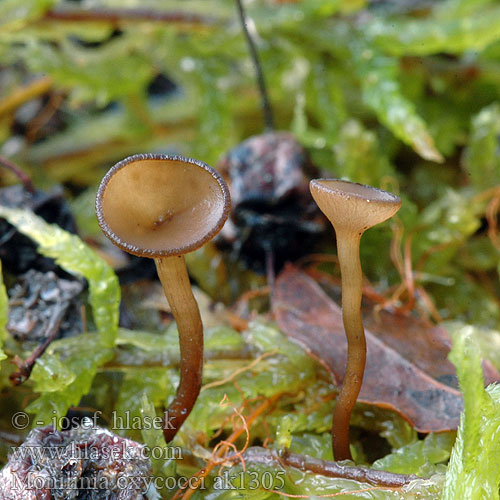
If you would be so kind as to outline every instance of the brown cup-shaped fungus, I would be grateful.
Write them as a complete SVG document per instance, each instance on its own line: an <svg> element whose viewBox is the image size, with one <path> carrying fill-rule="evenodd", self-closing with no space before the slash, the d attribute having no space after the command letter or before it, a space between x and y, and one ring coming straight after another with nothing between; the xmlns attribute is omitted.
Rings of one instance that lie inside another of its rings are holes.
<svg viewBox="0 0 500 500"><path fill-rule="evenodd" d="M352 459L349 446L349 423L351 414L362 384L366 359L366 343L361 314L362 284L362 273L359 253L360 239L365 230L390 218L399 210L402 201L397 196L370 186L334 179L317 179L310 182L311 193L316 203L332 224L336 232L337 252L340 265L342 286L342 317L348 344L348 354L345 375L333 414L332 435L333 452L335 460Z"/></svg>
<svg viewBox="0 0 500 500"><path fill-rule="evenodd" d="M230 206L229 191L225 182L217 172L203 162L185 157L147 154L129 157L114 165L103 178L97 194L96 208L99 225L107 237L116 245L128 253L154 259L160 280L178 327L180 346L180 381L176 396L164 414L163 432L166 442L170 442L192 410L201 389L203 357L203 328L197 303L193 295L185 263L184 254L199 248L217 234L228 217Z"/></svg>

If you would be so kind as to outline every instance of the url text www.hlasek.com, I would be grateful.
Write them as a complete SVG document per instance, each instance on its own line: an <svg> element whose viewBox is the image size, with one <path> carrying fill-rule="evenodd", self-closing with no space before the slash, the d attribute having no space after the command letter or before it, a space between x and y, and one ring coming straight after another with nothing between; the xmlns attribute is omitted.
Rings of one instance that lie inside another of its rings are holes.
<svg viewBox="0 0 500 500"><path fill-rule="evenodd" d="M182 460L182 448L178 447L157 446L152 448L143 445L139 446L131 446L126 443L115 443L101 446L85 445L74 442L67 446L23 446L11 448L11 457L16 461L23 461L28 459L33 463L42 463L48 460L52 461L67 462L71 460L134 460L142 459L165 460Z"/></svg>

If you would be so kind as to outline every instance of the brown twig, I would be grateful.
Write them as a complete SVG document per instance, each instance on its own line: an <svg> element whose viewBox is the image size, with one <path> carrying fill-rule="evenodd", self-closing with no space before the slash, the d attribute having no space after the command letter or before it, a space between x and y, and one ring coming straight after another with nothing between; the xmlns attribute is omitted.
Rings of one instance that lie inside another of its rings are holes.
<svg viewBox="0 0 500 500"><path fill-rule="evenodd" d="M56 337L59 331L59 327L68 306L68 302L63 302L58 304L58 308L54 315L52 316L51 321L47 329L47 337L45 341L36 348L28 358L24 361L17 356L14 358L13 363L18 366L18 371L11 373L9 377L10 380L13 385L19 385L28 379L36 362L43 354L51 343Z"/></svg>
<svg viewBox="0 0 500 500"><path fill-rule="evenodd" d="M403 240L404 229L399 219L396 219L396 223L393 227L393 237L391 243L391 252L390 250L391 259L397 270L401 278L401 282L392 295L384 302L375 307L377 314L380 309L385 309L400 301L402 295L406 292L407 298L407 303L394 309L399 313L406 314L413 310L415 303L415 289L416 289L413 269L412 264L412 242L414 233L410 233L406 238L404 245L404 252L401 252L401 244Z"/></svg>
<svg viewBox="0 0 500 500"><path fill-rule="evenodd" d="M274 451L258 447L253 447L246 450L243 456L247 463L262 463L268 465L280 464L321 475L327 477L348 479L371 484L377 486L401 487L419 478L418 476L393 473L385 471L353 466L342 465L336 462L319 459L303 455L292 453L287 450L279 454Z"/></svg>
<svg viewBox="0 0 500 500"><path fill-rule="evenodd" d="M11 161L4 157L5 156L0 155L0 165L6 168L16 175L23 184L26 190L32 194L36 192L33 184L30 178L21 168Z"/></svg>
<svg viewBox="0 0 500 500"><path fill-rule="evenodd" d="M80 9L76 8L67 8L61 9L56 8L48 11L45 15L45 19L67 22L80 22L84 21L103 22L118 24L124 22L131 22L144 21L168 23L177 23L201 25L211 25L220 24L221 20L211 16L201 15L180 11L158 11L141 8L131 9L109 8Z"/></svg>
<svg viewBox="0 0 500 500"><path fill-rule="evenodd" d="M420 299L434 321L439 324L443 321L443 319L440 314L436 306L431 298L422 286L418 288Z"/></svg>

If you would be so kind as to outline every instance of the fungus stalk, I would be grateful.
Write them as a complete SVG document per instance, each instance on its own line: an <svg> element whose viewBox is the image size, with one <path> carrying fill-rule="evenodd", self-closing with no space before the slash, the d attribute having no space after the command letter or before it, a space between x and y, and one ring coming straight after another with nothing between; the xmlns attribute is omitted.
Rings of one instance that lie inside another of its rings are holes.
<svg viewBox="0 0 500 500"><path fill-rule="evenodd" d="M332 439L334 456L336 460L351 458L349 443L349 427L350 417L361 388L366 361L366 342L361 313L362 285L362 272L359 252L361 235L357 233L337 231L336 235L337 239L337 253L340 265L342 292L342 317L347 340L347 363L342 388L336 400L336 404L333 416L332 429Z"/></svg>
<svg viewBox="0 0 500 500"><path fill-rule="evenodd" d="M198 306L193 294L191 287L184 256L180 255L171 257L155 258L156 269L166 297L177 324L180 346L180 381L176 396L164 414L163 431L166 443L170 442L191 411L201 390L203 362L203 327Z"/></svg>
<svg viewBox="0 0 500 500"><path fill-rule="evenodd" d="M347 359L345 375L335 406L332 424L332 446L335 460L352 459L349 444L349 427L350 417L360 391L364 374L366 358L366 342L361 313L362 287L362 274L359 251L361 237L365 230L388 219L398 211L402 202L397 196L372 187L350 182L332 179L317 179L310 182L311 194L321 210L331 222L336 232L337 252L341 270L342 292L342 317L347 340Z"/></svg>

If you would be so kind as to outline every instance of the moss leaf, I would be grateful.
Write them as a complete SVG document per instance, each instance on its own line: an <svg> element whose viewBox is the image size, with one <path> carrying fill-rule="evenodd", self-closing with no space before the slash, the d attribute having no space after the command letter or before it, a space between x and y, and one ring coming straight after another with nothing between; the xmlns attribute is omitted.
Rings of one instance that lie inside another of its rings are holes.
<svg viewBox="0 0 500 500"><path fill-rule="evenodd" d="M364 101L377 115L380 121L392 131L394 135L410 146L423 158L431 161L442 162L443 158L441 154L436 148L432 137L429 132L426 124L416 111L414 104L403 95L398 78L399 68L397 60L380 54L363 44L356 44L353 50L354 60L358 74L361 80Z"/></svg>
<svg viewBox="0 0 500 500"><path fill-rule="evenodd" d="M447 500L464 499L477 500L486 498L494 500L499 498L500 473L497 463L500 452L500 386L493 384L484 390L480 351L472 336L472 328L465 327L455 334L453 347L449 357L455 365L461 389L464 394L464 408L456 442L452 452L442 499Z"/></svg>
<svg viewBox="0 0 500 500"><path fill-rule="evenodd" d="M477 11L464 15L459 10L450 15L444 12L442 16L435 15L429 18L417 20L413 19L395 20L389 23L381 18L374 20L367 28L368 34L373 37L374 42L386 52L395 55L427 55L445 52L453 54L459 54L469 50L479 51L500 38L500 9L499 5L479 9L481 2L475 2Z"/></svg>
<svg viewBox="0 0 500 500"><path fill-rule="evenodd" d="M3 30L17 30L23 27L29 22L37 19L43 15L49 8L56 3L56 0L24 0L20 2L16 0L3 0L0 4L0 25Z"/></svg>
<svg viewBox="0 0 500 500"><path fill-rule="evenodd" d="M500 105L497 103L493 103L480 111L472 120L470 140L464 156L464 165L474 186L480 190L487 189L495 185L500 184L500 156L498 150L498 137L500 133Z"/></svg>

